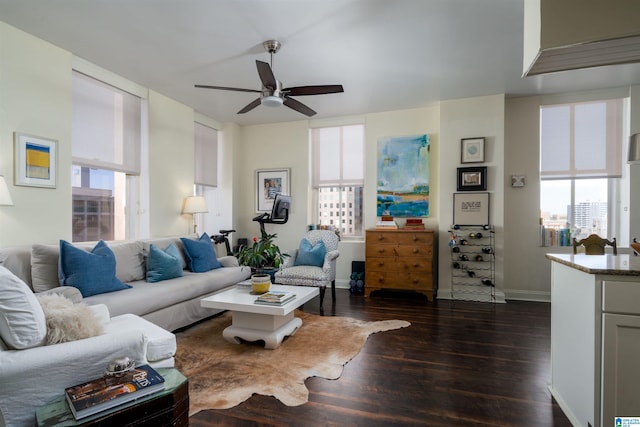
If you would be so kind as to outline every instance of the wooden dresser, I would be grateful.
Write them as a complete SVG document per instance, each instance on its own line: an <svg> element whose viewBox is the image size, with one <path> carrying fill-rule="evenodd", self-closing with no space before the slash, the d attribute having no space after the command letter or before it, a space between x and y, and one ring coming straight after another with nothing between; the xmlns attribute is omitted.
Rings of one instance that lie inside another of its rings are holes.
<svg viewBox="0 0 640 427"><path fill-rule="evenodd" d="M388 230L370 229L366 230L365 253L366 258L365 267L365 296L369 296L371 292L381 289L394 289L411 290L423 293L429 298L433 298L433 230Z"/></svg>

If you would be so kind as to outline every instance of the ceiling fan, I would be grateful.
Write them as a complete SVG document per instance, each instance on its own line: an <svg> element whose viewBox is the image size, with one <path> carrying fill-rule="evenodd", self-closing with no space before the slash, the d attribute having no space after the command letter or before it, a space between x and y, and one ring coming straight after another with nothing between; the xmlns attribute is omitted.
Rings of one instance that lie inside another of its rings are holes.
<svg viewBox="0 0 640 427"><path fill-rule="evenodd" d="M283 88L282 83L275 78L272 70L273 56L281 48L281 43L276 40L269 40L262 43L265 50L270 53L271 59L271 65L265 62L256 60L256 64L259 76L262 83L262 90L227 87L204 85L194 85L198 88L202 88L246 92L250 92L261 93L260 97L251 102L239 111L238 114L242 114L250 111L260 105L271 106L277 106L284 105L309 117L315 115L315 111L304 104L291 97L292 96L299 96L318 95L336 93L340 93L344 91L342 85L324 85L302 86Z"/></svg>

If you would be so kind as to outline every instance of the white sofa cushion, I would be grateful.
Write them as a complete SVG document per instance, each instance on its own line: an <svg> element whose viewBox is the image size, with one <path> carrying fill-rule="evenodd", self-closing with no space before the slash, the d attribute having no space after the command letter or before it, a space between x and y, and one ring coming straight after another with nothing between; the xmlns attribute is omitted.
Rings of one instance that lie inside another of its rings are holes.
<svg viewBox="0 0 640 427"><path fill-rule="evenodd" d="M0 266L0 335L3 341L9 348L22 349L43 345L46 335L46 325L44 313L33 292L24 282L4 267Z"/></svg>
<svg viewBox="0 0 640 427"><path fill-rule="evenodd" d="M104 327L106 334L114 333L125 330L137 330L142 331L147 342L146 357L149 362L155 362L167 359L171 359L175 354L177 348L176 339L174 334L138 316L131 314L125 314L113 317Z"/></svg>

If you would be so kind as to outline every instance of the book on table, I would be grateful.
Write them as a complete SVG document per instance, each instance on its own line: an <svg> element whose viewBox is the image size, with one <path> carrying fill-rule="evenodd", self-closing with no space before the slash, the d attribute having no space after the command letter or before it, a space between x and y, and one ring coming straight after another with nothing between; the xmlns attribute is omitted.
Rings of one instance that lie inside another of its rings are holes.
<svg viewBox="0 0 640 427"><path fill-rule="evenodd" d="M271 290L257 297L255 301L256 304L273 305L281 305L285 304L295 298L295 294L293 292L279 291Z"/></svg>
<svg viewBox="0 0 640 427"><path fill-rule="evenodd" d="M65 397L76 420L81 419L164 389L164 378L149 365L142 365L120 376L106 376L65 389Z"/></svg>

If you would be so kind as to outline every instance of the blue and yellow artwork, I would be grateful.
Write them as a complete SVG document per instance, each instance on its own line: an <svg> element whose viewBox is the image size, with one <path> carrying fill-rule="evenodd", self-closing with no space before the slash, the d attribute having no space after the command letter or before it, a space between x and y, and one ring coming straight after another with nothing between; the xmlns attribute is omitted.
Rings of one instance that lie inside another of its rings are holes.
<svg viewBox="0 0 640 427"><path fill-rule="evenodd" d="M388 215L395 217L429 217L429 184L430 158L429 135L420 135L382 138L378 140L377 175L377 216Z"/></svg>
<svg viewBox="0 0 640 427"><path fill-rule="evenodd" d="M30 178L45 179L50 179L50 172L51 158L50 147L27 142L26 145L26 177Z"/></svg>

